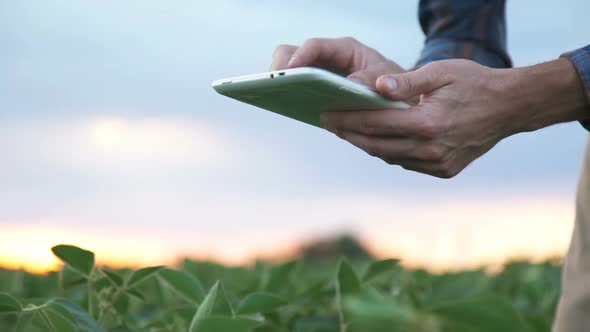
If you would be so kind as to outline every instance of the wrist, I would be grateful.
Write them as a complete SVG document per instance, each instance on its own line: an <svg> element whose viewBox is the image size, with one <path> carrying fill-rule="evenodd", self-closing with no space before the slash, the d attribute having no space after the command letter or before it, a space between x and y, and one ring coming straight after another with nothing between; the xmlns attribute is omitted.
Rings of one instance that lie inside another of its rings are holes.
<svg viewBox="0 0 590 332"><path fill-rule="evenodd" d="M505 90L506 100L509 104L507 108L513 116L514 124L513 133L519 132L532 131L555 124L565 122L590 119L590 111L578 73L572 63L567 58L560 58L552 61L532 66L513 69L498 70L501 82L505 82L503 86Z"/></svg>

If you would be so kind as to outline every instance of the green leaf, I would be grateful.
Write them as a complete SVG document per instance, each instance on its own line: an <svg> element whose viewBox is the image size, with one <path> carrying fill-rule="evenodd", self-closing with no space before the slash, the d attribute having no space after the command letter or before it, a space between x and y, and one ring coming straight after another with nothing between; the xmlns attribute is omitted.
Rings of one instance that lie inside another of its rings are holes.
<svg viewBox="0 0 590 332"><path fill-rule="evenodd" d="M81 285L86 284L88 277L84 275L80 272L72 267L68 264L64 264L59 274L59 284L63 290L68 289L73 287Z"/></svg>
<svg viewBox="0 0 590 332"><path fill-rule="evenodd" d="M200 282L197 279L187 272L174 270L166 268L160 271L159 278L177 292L191 302L197 304L202 302L205 296L205 293Z"/></svg>
<svg viewBox="0 0 590 332"><path fill-rule="evenodd" d="M68 264L75 269L86 276L89 276L94 266L95 260L94 253L71 245L57 245L52 248L52 252L59 258L64 262Z"/></svg>
<svg viewBox="0 0 590 332"><path fill-rule="evenodd" d="M121 293L115 301L110 303L109 305L113 307L118 313L122 315L126 315L128 313L129 307L130 297L128 293Z"/></svg>
<svg viewBox="0 0 590 332"><path fill-rule="evenodd" d="M85 332L103 332L105 331L94 319L90 314L81 308L77 305L70 302L64 299L57 298L52 300L48 302L48 306L58 312L65 316L69 315L79 329Z"/></svg>
<svg viewBox="0 0 590 332"><path fill-rule="evenodd" d="M189 329L189 332L201 332L201 324L203 320L212 316L225 316L229 317L234 316L221 284L218 280L209 291L203 302L199 306L195 315L194 316Z"/></svg>
<svg viewBox="0 0 590 332"><path fill-rule="evenodd" d="M342 331L338 317L334 316L333 317L327 316L309 316L307 317L296 318L293 328L289 331L300 332L340 332ZM374 331L366 331L369 332L376 332Z"/></svg>
<svg viewBox="0 0 590 332"><path fill-rule="evenodd" d="M254 332L286 332L287 330L278 326L271 324L266 323L254 329Z"/></svg>
<svg viewBox="0 0 590 332"><path fill-rule="evenodd" d="M265 281L263 286L263 290L270 292L275 292L280 289L284 288L289 279L291 274L297 266L297 261L292 261L276 266L272 267L268 273Z"/></svg>
<svg viewBox="0 0 590 332"><path fill-rule="evenodd" d="M247 332L263 324L261 322L256 320L243 318L214 317L209 317L202 320L199 326L198 330L192 330L190 331L207 332Z"/></svg>
<svg viewBox="0 0 590 332"><path fill-rule="evenodd" d="M27 312L23 312L18 315L18 320L15 327L15 332L27 332L31 331L31 325L33 320L37 315L37 311L31 311Z"/></svg>
<svg viewBox="0 0 590 332"><path fill-rule="evenodd" d="M399 261L400 260L394 259L387 259L385 260L381 260L372 262L368 267L362 278L364 282L369 281L381 275L391 271L395 268Z"/></svg>
<svg viewBox="0 0 590 332"><path fill-rule="evenodd" d="M450 324L451 327L462 327L471 330L485 332L505 331L508 332L512 331L516 332L529 331L529 327L520 316L513 306L507 299L492 295L483 295L472 299L453 301L438 304L430 308L431 312L441 317Z"/></svg>
<svg viewBox="0 0 590 332"><path fill-rule="evenodd" d="M71 317L66 317L63 314L49 308L45 308L40 310L40 314L47 327L52 331L57 332L77 332L77 329L75 325L75 321L72 321Z"/></svg>
<svg viewBox="0 0 590 332"><path fill-rule="evenodd" d="M252 293L247 296L241 303L236 311L238 315L240 314L263 313L273 311L287 303L284 299L268 293Z"/></svg>
<svg viewBox="0 0 590 332"><path fill-rule="evenodd" d="M373 288L362 289L359 293L346 297L343 301L343 307L348 316L354 319L377 321L409 321L416 315L410 306L403 305L390 298L385 297L377 290Z"/></svg>
<svg viewBox="0 0 590 332"><path fill-rule="evenodd" d="M133 289L128 289L124 291L126 292L125 293L130 295L138 299L143 302L146 302L146 298L140 293L137 291Z"/></svg>
<svg viewBox="0 0 590 332"><path fill-rule="evenodd" d="M346 295L358 292L361 288L361 283L359 278L357 274L350 263L346 259L342 259L339 264L338 268L337 277L337 287L341 295Z"/></svg>
<svg viewBox="0 0 590 332"><path fill-rule="evenodd" d="M107 270L102 270L103 274L107 277L108 281L109 279L113 285L119 288L123 287L124 283L124 282L123 278L114 272Z"/></svg>
<svg viewBox="0 0 590 332"><path fill-rule="evenodd" d="M314 281L310 281L305 283L303 288L297 294L294 299L291 299L291 301L302 299L311 298L322 295L330 284L331 279L327 278Z"/></svg>
<svg viewBox="0 0 590 332"><path fill-rule="evenodd" d="M4 293L0 293L0 313L15 312L19 312L23 309L21 305L15 298L8 294Z"/></svg>
<svg viewBox="0 0 590 332"><path fill-rule="evenodd" d="M163 266L155 266L153 267L148 267L137 270L132 273L127 282L127 287L130 288L138 284L148 278L152 276L165 267Z"/></svg>

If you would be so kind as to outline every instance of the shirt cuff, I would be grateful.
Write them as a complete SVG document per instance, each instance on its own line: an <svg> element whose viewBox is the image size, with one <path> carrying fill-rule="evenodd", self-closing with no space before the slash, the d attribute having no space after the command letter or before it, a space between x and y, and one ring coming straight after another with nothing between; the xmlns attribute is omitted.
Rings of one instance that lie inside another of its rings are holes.
<svg viewBox="0 0 590 332"><path fill-rule="evenodd" d="M585 47L572 51L562 54L561 57L564 57L570 60L576 69L577 72L584 89L587 102L589 106L589 113L590 111L590 45L585 46ZM586 129L590 131L590 120L586 120L581 122Z"/></svg>
<svg viewBox="0 0 590 332"><path fill-rule="evenodd" d="M469 40L460 40L444 38L436 38L427 41L420 57L415 66L415 68L421 67L427 63L440 60L453 59L468 59L489 67L498 68L509 68L512 64L510 58L505 51L492 49L480 43Z"/></svg>

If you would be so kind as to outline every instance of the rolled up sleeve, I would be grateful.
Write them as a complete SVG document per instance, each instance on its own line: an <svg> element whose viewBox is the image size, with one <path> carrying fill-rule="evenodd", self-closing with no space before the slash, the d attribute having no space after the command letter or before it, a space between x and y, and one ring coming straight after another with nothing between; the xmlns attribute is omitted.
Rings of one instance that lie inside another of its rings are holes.
<svg viewBox="0 0 590 332"><path fill-rule="evenodd" d="M584 90L588 107L590 113L590 45L581 48L570 52L564 53L562 57L568 58L573 64L576 69ZM581 123L586 129L590 130L590 121L585 121Z"/></svg>

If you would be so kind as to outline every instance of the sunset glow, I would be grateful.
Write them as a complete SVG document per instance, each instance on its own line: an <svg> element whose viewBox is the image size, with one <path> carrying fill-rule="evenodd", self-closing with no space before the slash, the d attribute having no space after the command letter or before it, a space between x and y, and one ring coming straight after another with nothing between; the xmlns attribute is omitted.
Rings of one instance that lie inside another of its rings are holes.
<svg viewBox="0 0 590 332"><path fill-rule="evenodd" d="M401 257L407 266L421 266L436 270L474 267L484 264L498 264L510 258L520 257L537 260L563 255L567 248L572 227L573 211L569 204L556 201L521 201L511 202L481 203L467 202L434 206L427 212L418 212L402 216L392 216L389 206L377 208L374 202L357 201L356 205L362 207L354 213L366 214L367 227L363 227L361 223L355 228L364 244L378 257ZM41 272L58 269L59 263L49 250L53 245L64 243L78 245L95 252L98 263L116 267L127 266L131 267L176 263L178 258L186 256L202 259L210 259L229 264L247 264L260 257L271 259L289 258L309 237L310 233L296 227L254 230L242 235L228 232L220 243L219 238L199 237L200 231L190 225L174 229L152 225L139 228L92 225L75 226L56 223L41 223L37 224L14 223L2 226L3 240L0 244L0 265L11 268L22 268L36 272ZM409 222L402 224L387 221L401 218ZM310 219L315 214L310 212Z"/></svg>

